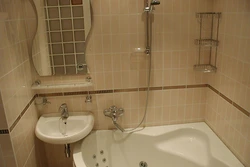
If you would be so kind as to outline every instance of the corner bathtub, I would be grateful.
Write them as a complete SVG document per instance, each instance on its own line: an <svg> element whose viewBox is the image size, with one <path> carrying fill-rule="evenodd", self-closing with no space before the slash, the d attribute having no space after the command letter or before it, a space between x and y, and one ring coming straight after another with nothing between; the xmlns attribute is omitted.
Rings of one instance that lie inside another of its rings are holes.
<svg viewBox="0 0 250 167"><path fill-rule="evenodd" d="M172 125L153 127L148 127L140 131L132 133L122 133L118 131L104 130L100 130L93 132L86 138L75 145L74 154L73 153L74 162L76 167L146 167L145 163L146 163L148 167L244 167L239 161L220 140L205 123L192 123L190 124ZM146 162L140 165L141 161Z"/></svg>

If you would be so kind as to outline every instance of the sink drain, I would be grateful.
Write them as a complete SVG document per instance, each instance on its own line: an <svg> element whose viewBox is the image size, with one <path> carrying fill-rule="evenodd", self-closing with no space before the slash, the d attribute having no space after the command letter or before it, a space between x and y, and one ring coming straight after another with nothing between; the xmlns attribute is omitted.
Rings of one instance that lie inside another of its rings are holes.
<svg viewBox="0 0 250 167"><path fill-rule="evenodd" d="M148 166L146 162L142 161L139 163L139 167L147 167Z"/></svg>

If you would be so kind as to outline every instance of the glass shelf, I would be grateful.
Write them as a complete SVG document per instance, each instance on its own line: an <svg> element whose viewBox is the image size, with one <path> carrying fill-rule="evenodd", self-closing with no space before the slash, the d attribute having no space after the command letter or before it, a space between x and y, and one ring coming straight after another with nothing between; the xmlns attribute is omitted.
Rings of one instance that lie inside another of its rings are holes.
<svg viewBox="0 0 250 167"><path fill-rule="evenodd" d="M195 44L200 46L209 47L217 47L219 43L219 41L218 40L210 39L195 39Z"/></svg>

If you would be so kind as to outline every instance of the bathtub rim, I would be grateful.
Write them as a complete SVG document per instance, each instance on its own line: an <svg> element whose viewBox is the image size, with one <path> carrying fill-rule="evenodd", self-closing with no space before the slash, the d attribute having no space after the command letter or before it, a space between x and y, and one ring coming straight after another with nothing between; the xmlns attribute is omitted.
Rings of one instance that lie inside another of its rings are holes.
<svg viewBox="0 0 250 167"><path fill-rule="evenodd" d="M166 125L147 127L146 127L141 131L135 132L136 134L147 135L151 132L155 133L152 135L157 136L166 133L178 130L179 129L183 129L187 128L191 129L195 129L199 131L204 132L204 134L208 136L210 144L209 146L211 153L212 156L215 157L223 163L227 165L229 167L240 167L244 167L244 166L232 152L222 141L217 135L209 126L206 122L199 122L195 123L190 123L180 124ZM82 140L76 143L73 152L73 160L76 165L76 167L80 166L81 167L88 167L85 163L82 157L81 147L84 140L83 138ZM103 131L101 132L109 131L113 131L111 130L93 130L89 135L98 131ZM117 130L116 129L115 133L122 133Z"/></svg>

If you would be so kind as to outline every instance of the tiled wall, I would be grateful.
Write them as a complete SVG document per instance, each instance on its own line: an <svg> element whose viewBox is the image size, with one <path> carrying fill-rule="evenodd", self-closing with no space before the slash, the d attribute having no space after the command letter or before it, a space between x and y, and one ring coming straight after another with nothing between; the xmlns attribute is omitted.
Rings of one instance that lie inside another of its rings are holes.
<svg viewBox="0 0 250 167"><path fill-rule="evenodd" d="M0 2L0 34L1 38L0 47L0 90L1 94L0 113L0 130L1 133L4 127L6 134L0 134L0 163L1 167L36 167L34 143L34 126L37 119L36 110L34 105L28 105L35 94L31 89L32 80L30 62L29 57L29 53L31 53L32 37L35 30L35 15L29 0L5 0ZM42 155L40 159L44 159Z"/></svg>
<svg viewBox="0 0 250 167"><path fill-rule="evenodd" d="M106 129L115 128L112 124L111 119L104 116L103 114L103 110L110 107L112 105L116 105L125 109L125 113L119 122L122 126L127 127L134 127L139 124L143 116L145 107L146 95L146 91L134 91L132 92L110 93L99 94L93 95L93 100L92 104L85 103L85 99L86 95L80 96L73 96L49 97L48 99L51 103L43 109L42 113L48 113L57 111L59 107L62 103L66 102L70 111L75 112L90 110L92 110L94 114L95 118L95 129ZM146 126L150 126L159 125L179 123L203 121L204 117L206 92L206 87L202 88L184 88L178 89L162 90L150 91L150 95L148 105L148 113L146 119Z"/></svg>
<svg viewBox="0 0 250 167"><path fill-rule="evenodd" d="M112 90L121 89L134 89L146 87L149 57L142 53L135 52L135 48L145 48L145 14L143 13L144 1L125 0L92 0L93 10L93 23L86 53L87 62L94 85L86 89L60 89L41 91L37 93L46 93L76 91L97 90L111 90L116 93L94 94L92 106L88 106L84 103L86 95L78 96L71 96L49 97L48 99L51 103L40 113L57 112L60 105L65 102L68 104L70 111L81 111L90 107L94 113L95 117L95 129L106 129L113 128L111 120L103 115L103 109L107 108L114 104L125 109L125 116L119 120L123 127L133 127L139 123L144 112L146 92L137 90L126 92L116 92ZM206 88L186 88L185 85L205 84L203 74L194 72L192 66L196 63L198 50L194 43L194 39L198 38L198 32L199 24L196 20L195 16L195 12L203 12L212 10L212 1L208 0L189 0L167 1L163 0L160 6L156 6L153 21L153 33L152 76L150 86L156 87L173 86L180 86L184 85L184 88L176 89L163 89L151 91L150 93L148 114L146 120L146 125L148 126L200 121L204 121L204 113ZM40 77L42 83L54 83L77 82L84 81L85 77L81 76L72 76L62 77L59 76L55 77ZM54 161L50 161L49 166L63 165L63 163ZM54 155L50 147L46 147L46 152Z"/></svg>
<svg viewBox="0 0 250 167"><path fill-rule="evenodd" d="M92 30L87 47L87 63L90 69L90 74L93 79L93 86L87 90L104 90L124 89L146 87L147 83L148 65L149 57L142 53L135 52L135 48L145 48L145 14L143 13L144 5L144 1L138 1L97 0L92 1L93 9L93 21ZM212 11L212 1L206 0L181 0L179 1L162 1L160 6L156 6L153 19L153 37L152 74L150 86L156 87L186 85L201 84L205 83L202 73L197 73L193 71L193 66L196 62L198 49L194 44L194 39L198 38L198 34L199 24L195 17L195 12L199 12ZM47 83L78 82L86 78L82 76L72 76L60 77L40 77L42 83ZM132 94L128 93L112 93L104 96L112 97L109 103L105 107L106 108L114 102L113 97L117 96L121 97L127 95L130 99L130 96L134 98L145 95L145 92L136 91ZM101 124L98 128L106 129L109 126L102 114L98 114L97 124ZM140 108L141 111L145 105L145 100L141 99L140 105L133 103L129 108L128 115L133 112L130 110ZM164 105L154 105L158 103L156 98L150 97L152 114L154 115L153 110L157 107L161 107ZM36 93L66 92L71 90L52 89L44 91L39 91ZM97 104L103 101L98 99L95 111L102 112L104 106ZM160 124L174 122L175 118L158 122ZM171 90L173 95L178 99L179 90ZM55 108L51 112L56 111L60 104L53 104L48 107ZM182 93L185 98L186 93L193 89L186 89ZM152 124L156 124L157 120L148 121ZM162 95L166 90L156 91ZM124 121L127 126L132 123ZM72 111L76 110L76 104L75 107L71 108ZM76 91L86 90L78 88ZM63 102L63 98L59 98L59 101ZM119 103L120 107L126 104ZM185 110L189 107L182 106ZM167 103L164 100L163 104Z"/></svg>
<svg viewBox="0 0 250 167"><path fill-rule="evenodd" d="M130 0L124 1L120 0L96 0L92 1L93 9L93 20L92 31L87 45L86 58L94 83L94 89L107 89L130 88L134 88L146 86L147 74L147 66L149 57L142 53L136 53L135 48L145 48L145 14L143 13L144 5L144 0L136 1ZM153 22L153 55L152 59L153 63L152 79L151 86L176 85L180 85L204 83L203 74L193 72L192 66L196 63L198 49L194 44L194 39L199 37L198 32L199 25L195 17L195 11L212 11L212 1L206 0L179 0L177 1L162 1L160 6L156 6ZM72 76L67 78L57 77L46 77L40 78L44 83L49 82L70 82L71 79L76 80L82 80L81 76L77 78Z"/></svg>
<svg viewBox="0 0 250 167"><path fill-rule="evenodd" d="M22 117L22 118L18 123L15 128L11 131L10 136L11 134L12 143L15 153L17 164L18 167L45 167L47 166L46 155L44 152L44 144L35 137L35 132L34 134L36 124L38 119L38 112L36 112L36 109L34 103L32 103L28 110L25 113Z"/></svg>
<svg viewBox="0 0 250 167"><path fill-rule="evenodd" d="M206 121L211 127L237 156L247 167L250 167L250 117L247 117L242 111L250 112L250 55L250 51L249 47L250 43L250 0L244 0L230 1L228 0L216 0L214 3L214 11L221 11L222 15L219 38L220 42L218 53L218 73L208 75L208 83L221 93L225 95L228 100L226 100L213 91L209 89L207 93L207 102Z"/></svg>
<svg viewBox="0 0 250 167"><path fill-rule="evenodd" d="M220 0L185 0L163 1L156 9L153 20L153 38L152 75L151 86L161 88L150 92L148 115L145 122L147 126L199 121L206 120L211 127L244 163L249 166L249 118L210 89L205 87L199 88L192 88L184 85L194 85L208 83L249 112L249 107L247 102L249 95L249 49L249 19L249 0L234 1ZM126 113L121 120L122 126L129 127L136 125L142 116L145 103L145 91L134 90L127 92L113 92L116 90L145 87L147 79L147 69L148 57L141 53L136 53L133 48L145 48L145 33L143 7L143 1L125 0L93 0L93 28L87 48L87 59L94 85L90 90L102 90L111 89L112 93L94 94L92 106L88 106L84 103L85 95L51 97L47 98L52 104L46 106L42 113L57 111L60 104L67 101L70 111L79 111L91 108L96 118L95 129L104 129L113 128L110 119L103 117L102 110L114 104L125 108ZM34 140L33 128L37 118L35 106L30 101L34 95L30 88L32 81L28 49L31 44L32 28L33 19L31 14L29 0L0 1L0 32L1 36L0 47L1 58L0 65L0 88L4 110L0 110L2 116L5 109L7 124L3 127L11 130L10 135L0 135L0 160L4 159L5 167L17 167L54 166L52 162L47 164L45 158L52 147L48 147L44 150L41 142ZM213 11L212 10L223 12L219 40L221 41L219 49L218 66L218 73L210 75L205 78L203 74L194 72L192 67L197 61L197 48L194 44L194 40L198 37L198 23L195 17L195 12ZM84 80L84 76L68 76L66 77L46 77L40 78L43 83L79 82ZM69 89L65 90L55 89L46 92L56 92L73 91ZM40 162L34 162L37 149L40 154L39 158ZM7 147L11 137L13 146L8 147L7 152L3 145ZM14 155L9 159L5 159L7 153ZM173 87L163 88L167 86L177 86L182 86L177 89ZM4 121L6 117L0 117L0 122ZM56 153L50 156L58 157ZM76 89L82 91L87 89ZM207 108L205 116L205 107Z"/></svg>
<svg viewBox="0 0 250 167"><path fill-rule="evenodd" d="M10 137L8 129L8 127L5 115L3 104L1 96L1 91L0 94L0 166L3 167L15 167L15 158L14 154Z"/></svg>

